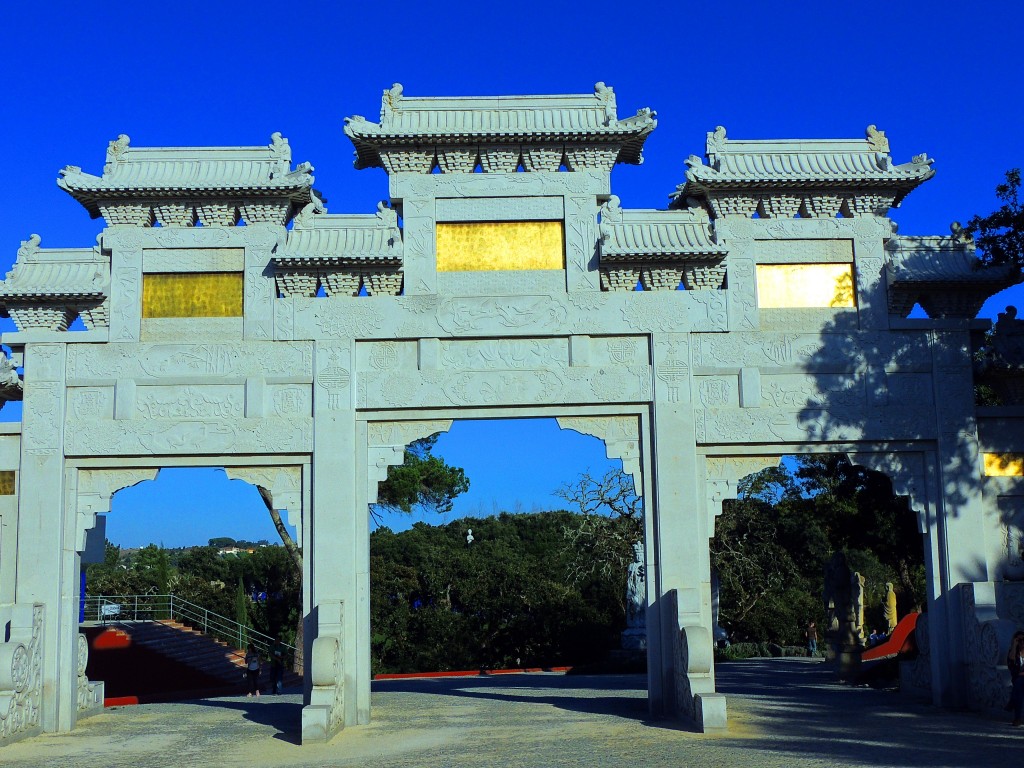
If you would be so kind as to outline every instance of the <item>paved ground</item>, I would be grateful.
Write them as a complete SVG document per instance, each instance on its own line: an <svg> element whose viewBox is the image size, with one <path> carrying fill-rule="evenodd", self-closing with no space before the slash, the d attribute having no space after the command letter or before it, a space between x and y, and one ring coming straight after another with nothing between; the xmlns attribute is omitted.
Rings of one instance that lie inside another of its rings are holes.
<svg viewBox="0 0 1024 768"><path fill-rule="evenodd" d="M951 712L907 702L896 693L835 685L824 664L798 658L726 664L719 667L719 686L729 697L730 730L722 735L701 735L646 718L645 680L638 676L582 677L543 674L374 683L372 725L344 730L327 745L298 746L300 696L216 699L109 709L82 722L73 734L41 736L0 748L0 763L7 768L100 766L142 768L199 768L203 766L346 766L375 767L550 766L786 766L1004 766L1017 762L1024 742L1024 728L1011 728L1002 716Z"/></svg>

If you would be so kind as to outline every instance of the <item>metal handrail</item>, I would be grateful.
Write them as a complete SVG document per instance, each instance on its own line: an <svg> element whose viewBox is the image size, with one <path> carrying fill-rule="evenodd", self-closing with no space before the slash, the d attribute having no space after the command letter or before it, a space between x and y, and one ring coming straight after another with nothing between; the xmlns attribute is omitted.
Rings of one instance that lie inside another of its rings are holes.
<svg viewBox="0 0 1024 768"><path fill-rule="evenodd" d="M205 634L229 643L237 643L235 656L243 656L248 645L253 644L261 655L269 657L276 639L208 609L172 594L163 594L137 595L86 595L85 600L85 617L95 617L96 622L154 621L164 619L176 620L200 630ZM302 658L301 649L282 643L288 654L301 664Z"/></svg>

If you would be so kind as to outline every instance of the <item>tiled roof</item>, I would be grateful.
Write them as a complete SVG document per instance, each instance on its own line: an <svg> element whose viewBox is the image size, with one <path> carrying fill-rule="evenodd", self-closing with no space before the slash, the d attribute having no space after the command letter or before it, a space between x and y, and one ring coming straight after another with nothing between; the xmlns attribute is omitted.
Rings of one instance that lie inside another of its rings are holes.
<svg viewBox="0 0 1024 768"><path fill-rule="evenodd" d="M409 98L404 96L400 83L383 93L380 123L373 123L360 116L346 118L345 132L356 146L358 168L381 166L376 147L423 144L451 145L468 143L485 144L581 141L622 144L617 162L639 163L644 138L656 127L655 114L649 109L640 109L635 116L621 120L617 118L614 91L599 82L592 94L446 98L432 97Z"/></svg>
<svg viewBox="0 0 1024 768"><path fill-rule="evenodd" d="M7 299L97 298L103 296L109 288L109 260L101 254L98 248L76 249L39 249L39 235L33 235L19 247L17 260L0 285L0 303Z"/></svg>
<svg viewBox="0 0 1024 768"><path fill-rule="evenodd" d="M110 143L102 177L86 173L76 166L68 166L61 170L58 185L80 201L96 216L98 201L144 196L165 198L222 196L226 193L238 196L285 197L300 203L308 202L313 179L310 165L305 162L292 171L290 147L285 139L275 132L269 146L235 147L131 147L129 138L123 134Z"/></svg>
<svg viewBox="0 0 1024 768"><path fill-rule="evenodd" d="M293 228L288 234L285 246L274 258L276 264L284 266L308 266L346 261L363 261L400 263L403 251L401 233L397 224L397 214L392 210L381 205L376 215L318 215L313 217L309 226Z"/></svg>
<svg viewBox="0 0 1024 768"><path fill-rule="evenodd" d="M933 176L932 160L920 154L907 164L893 165L886 136L872 126L868 127L865 140L729 140L722 126L707 134L707 165L700 157L692 156L687 160L686 182L676 195L681 198L719 190L818 188L840 187L855 190L859 188L887 188L896 192L895 205L912 189Z"/></svg>
<svg viewBox="0 0 1024 768"><path fill-rule="evenodd" d="M679 211L668 211L648 209L618 209L618 199L614 198L602 209L601 234L601 262L629 259L668 257L685 257L720 258L726 256L727 248L718 243L707 216L687 210Z"/></svg>

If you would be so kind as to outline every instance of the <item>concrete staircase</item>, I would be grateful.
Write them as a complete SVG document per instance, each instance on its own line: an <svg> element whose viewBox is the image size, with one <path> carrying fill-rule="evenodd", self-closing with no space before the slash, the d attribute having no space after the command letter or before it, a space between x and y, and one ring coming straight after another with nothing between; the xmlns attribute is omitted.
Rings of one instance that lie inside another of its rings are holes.
<svg viewBox="0 0 1024 768"><path fill-rule="evenodd" d="M207 682L201 689L184 692L195 695L209 696L238 695L245 690L245 652L175 620L154 620L150 621L125 621L107 625L98 641L107 647L133 647L154 653L176 665L181 665L202 676ZM266 693L271 684L271 663L263 657L260 679L260 689ZM302 688L302 677L286 669L283 682L285 688Z"/></svg>

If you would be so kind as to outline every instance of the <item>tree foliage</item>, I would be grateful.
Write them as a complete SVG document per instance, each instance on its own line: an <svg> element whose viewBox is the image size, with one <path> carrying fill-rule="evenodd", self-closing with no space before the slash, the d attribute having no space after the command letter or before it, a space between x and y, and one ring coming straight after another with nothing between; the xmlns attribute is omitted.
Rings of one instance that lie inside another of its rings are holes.
<svg viewBox="0 0 1024 768"><path fill-rule="evenodd" d="M572 583L566 577L575 555L563 531L584 518L564 511L463 519L441 527L417 523L410 530L396 534L384 527L371 534L371 636L373 668L378 672L398 672L576 664L599 659L618 642L618 632L625 626L619 596L625 589L625 571L608 580L598 576ZM466 533L471 527L475 541L467 545Z"/></svg>
<svg viewBox="0 0 1024 768"><path fill-rule="evenodd" d="M1018 167L1005 172L1005 181L996 187L996 197L1002 204L998 209L985 216L976 215L970 219L965 229L966 233L976 238L981 262L987 265L1009 264L1015 267L1019 274L1024 275L1024 202L1020 197L1021 171Z"/></svg>

